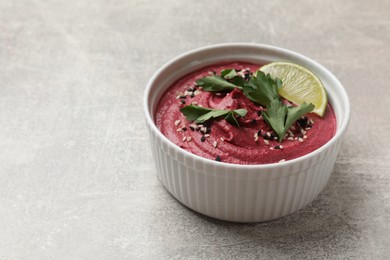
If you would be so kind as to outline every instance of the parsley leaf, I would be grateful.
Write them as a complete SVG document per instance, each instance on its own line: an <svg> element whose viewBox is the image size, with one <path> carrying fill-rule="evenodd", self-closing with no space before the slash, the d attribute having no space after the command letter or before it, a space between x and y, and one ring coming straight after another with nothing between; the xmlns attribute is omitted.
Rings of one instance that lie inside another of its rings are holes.
<svg viewBox="0 0 390 260"><path fill-rule="evenodd" d="M247 85L245 85L243 89L244 93L250 100L263 106L269 106L272 100L279 100L278 90L282 83L280 79L272 79L270 75L265 75L262 71L258 71L255 76L250 79Z"/></svg>
<svg viewBox="0 0 390 260"><path fill-rule="evenodd" d="M209 76L196 80L196 85L197 85L203 88L203 90L211 92L215 92L227 90L230 91L236 88L237 86L229 82L225 79L223 77L212 75L214 76Z"/></svg>
<svg viewBox="0 0 390 260"><path fill-rule="evenodd" d="M229 110L221 110L215 109L205 108L198 106L190 105L180 109L180 110L189 121L195 121L195 123L200 124L205 122L206 121L225 116L225 120L226 120L231 124L236 126L240 126L236 118L236 115L243 116L247 115L247 110L243 109Z"/></svg>
<svg viewBox="0 0 390 260"><path fill-rule="evenodd" d="M292 124L298 119L305 114L313 110L315 105L303 103L302 105L294 107L288 107L278 100L272 100L270 104L265 111L261 112L264 119L272 128L278 136L278 141L281 142L284 138L287 131Z"/></svg>

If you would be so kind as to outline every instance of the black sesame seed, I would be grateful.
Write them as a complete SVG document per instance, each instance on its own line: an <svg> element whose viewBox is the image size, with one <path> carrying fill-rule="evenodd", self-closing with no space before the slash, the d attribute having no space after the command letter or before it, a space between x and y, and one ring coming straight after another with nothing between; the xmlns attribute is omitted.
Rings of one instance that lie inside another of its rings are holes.
<svg viewBox="0 0 390 260"><path fill-rule="evenodd" d="M182 99L183 100L180 100L181 105L182 104L185 104L186 102L186 101Z"/></svg>
<svg viewBox="0 0 390 260"><path fill-rule="evenodd" d="M205 134L209 134L211 132L211 128L209 127L207 127L205 133Z"/></svg>
<svg viewBox="0 0 390 260"><path fill-rule="evenodd" d="M190 130L193 131L195 130L195 128L191 126L189 126Z"/></svg>
<svg viewBox="0 0 390 260"><path fill-rule="evenodd" d="M215 159L215 161L221 161L221 157L218 155Z"/></svg>
<svg viewBox="0 0 390 260"><path fill-rule="evenodd" d="M193 91L190 96L192 99L195 95Z"/></svg>
<svg viewBox="0 0 390 260"><path fill-rule="evenodd" d="M298 125L302 127L302 128L306 128L307 125L308 127L308 118L306 117L304 117L297 120Z"/></svg>
<svg viewBox="0 0 390 260"><path fill-rule="evenodd" d="M272 139L278 136L272 132L270 135L271 140Z"/></svg>
<svg viewBox="0 0 390 260"><path fill-rule="evenodd" d="M186 96L184 95L182 95L178 98L182 99L186 99Z"/></svg>
<svg viewBox="0 0 390 260"><path fill-rule="evenodd" d="M262 111L257 111L257 115L260 116L262 115Z"/></svg>
<svg viewBox="0 0 390 260"><path fill-rule="evenodd" d="M264 134L262 136L265 140L269 140L270 138L268 135Z"/></svg>
<svg viewBox="0 0 390 260"><path fill-rule="evenodd" d="M192 88L188 88L187 91L189 92L193 92L195 89L191 87Z"/></svg>
<svg viewBox="0 0 390 260"><path fill-rule="evenodd" d="M260 130L262 129L258 130L257 134L259 135L257 136L261 136L261 134L262 130Z"/></svg>
<svg viewBox="0 0 390 260"><path fill-rule="evenodd" d="M183 131L187 131L187 128L185 127L182 128Z"/></svg>
<svg viewBox="0 0 390 260"><path fill-rule="evenodd" d="M280 149L282 148L278 145L273 148L275 149Z"/></svg>
<svg viewBox="0 0 390 260"><path fill-rule="evenodd" d="M253 119L251 122L251 124L256 124L257 120L256 122L256 119Z"/></svg>
<svg viewBox="0 0 390 260"><path fill-rule="evenodd" d="M212 71L212 72L215 76L217 74L216 71Z"/></svg>
<svg viewBox="0 0 390 260"><path fill-rule="evenodd" d="M206 137L202 135L201 140L200 138L201 142L204 142L206 138L204 138Z"/></svg>

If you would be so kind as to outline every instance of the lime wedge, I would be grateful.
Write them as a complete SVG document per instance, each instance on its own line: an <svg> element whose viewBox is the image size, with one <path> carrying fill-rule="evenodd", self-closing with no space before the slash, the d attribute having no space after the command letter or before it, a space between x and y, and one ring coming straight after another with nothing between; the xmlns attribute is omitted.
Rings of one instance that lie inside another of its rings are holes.
<svg viewBox="0 0 390 260"><path fill-rule="evenodd" d="M261 67L260 70L267 74L269 73L272 77L281 79L283 83L279 90L279 95L288 100L300 106L303 102L312 103L315 107L313 111L315 113L322 117L324 115L327 105L327 95L324 87L320 79L309 70L297 64L286 62L272 62Z"/></svg>

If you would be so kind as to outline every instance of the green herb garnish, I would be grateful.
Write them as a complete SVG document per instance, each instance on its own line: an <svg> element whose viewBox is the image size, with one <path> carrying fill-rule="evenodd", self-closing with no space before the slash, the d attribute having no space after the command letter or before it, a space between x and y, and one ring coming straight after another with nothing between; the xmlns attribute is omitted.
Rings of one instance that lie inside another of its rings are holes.
<svg viewBox="0 0 390 260"><path fill-rule="evenodd" d="M266 110L262 112L263 119L268 123L278 136L278 141L281 142L284 138L287 131L292 124L302 116L314 109L314 105L304 103L299 106L287 106L282 102L278 93L278 89L282 86L282 81L277 78L273 79L269 74L265 74L261 71L257 71L256 75L246 81L233 69L222 70L221 76L214 75L199 79L196 81L197 85L202 87L206 91L212 92L231 91L236 88L240 89L248 99L257 104L264 106ZM234 114L228 115L229 112L224 113L220 112L225 110L218 110L210 114L211 117L226 115L225 119L233 121L235 125L239 125L231 118L231 115L234 119ZM204 114L209 113L212 111L205 111Z"/></svg>
<svg viewBox="0 0 390 260"><path fill-rule="evenodd" d="M206 122L206 121L218 118L224 116L224 119L230 123L231 124L236 126L240 126L236 118L237 114L239 116L244 116L247 114L247 110L243 109L229 110L222 110L206 108L198 106L193 105L189 105L182 108L180 110L186 117L187 120L191 121L195 121L195 123L200 124Z"/></svg>

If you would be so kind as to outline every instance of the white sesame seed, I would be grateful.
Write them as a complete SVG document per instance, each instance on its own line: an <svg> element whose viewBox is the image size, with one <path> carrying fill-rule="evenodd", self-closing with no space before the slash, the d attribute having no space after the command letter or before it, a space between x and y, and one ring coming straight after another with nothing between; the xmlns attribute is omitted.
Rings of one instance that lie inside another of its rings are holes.
<svg viewBox="0 0 390 260"><path fill-rule="evenodd" d="M275 137L272 139L276 140L279 138Z"/></svg>
<svg viewBox="0 0 390 260"><path fill-rule="evenodd" d="M205 134L204 137L206 137L206 138L210 136L209 134Z"/></svg>
<svg viewBox="0 0 390 260"><path fill-rule="evenodd" d="M176 120L174 123L175 126L178 126L181 122L181 120Z"/></svg>
<svg viewBox="0 0 390 260"><path fill-rule="evenodd" d="M216 142L218 141L214 141L213 143L213 147L215 147L216 148L218 143Z"/></svg>
<svg viewBox="0 0 390 260"><path fill-rule="evenodd" d="M283 146L281 145L279 145L279 149L283 149Z"/></svg>
<svg viewBox="0 0 390 260"><path fill-rule="evenodd" d="M196 89L193 93L195 94L193 95L197 95L201 93L201 91L197 90Z"/></svg>
<svg viewBox="0 0 390 260"><path fill-rule="evenodd" d="M279 163L287 161L285 159L281 159L279 162Z"/></svg>
<svg viewBox="0 0 390 260"><path fill-rule="evenodd" d="M180 94L176 96L176 99L179 99L181 95Z"/></svg>
<svg viewBox="0 0 390 260"><path fill-rule="evenodd" d="M264 138L264 143L267 145L269 145L269 141L265 139Z"/></svg>
<svg viewBox="0 0 390 260"><path fill-rule="evenodd" d="M187 137L183 137L182 141L184 141L182 142L186 141Z"/></svg>
<svg viewBox="0 0 390 260"><path fill-rule="evenodd" d="M187 96L192 94L186 90L184 93L184 96Z"/></svg>
<svg viewBox="0 0 390 260"><path fill-rule="evenodd" d="M186 138L187 142L190 142L192 139L192 137L188 137Z"/></svg>
<svg viewBox="0 0 390 260"><path fill-rule="evenodd" d="M182 128L179 128L178 127L177 132L181 132L182 130Z"/></svg>
<svg viewBox="0 0 390 260"><path fill-rule="evenodd" d="M295 137L294 140L298 140L298 137Z"/></svg>
<svg viewBox="0 0 390 260"><path fill-rule="evenodd" d="M197 105L197 102L195 101L190 104L194 105Z"/></svg>
<svg viewBox="0 0 390 260"><path fill-rule="evenodd" d="M306 133L306 131L301 128L300 131L304 136Z"/></svg>
<svg viewBox="0 0 390 260"><path fill-rule="evenodd" d="M257 131L254 135L255 138L258 138L258 134Z"/></svg>
<svg viewBox="0 0 390 260"><path fill-rule="evenodd" d="M290 126L290 128L293 132L294 131L297 129L293 126Z"/></svg>
<svg viewBox="0 0 390 260"><path fill-rule="evenodd" d="M220 137L220 139L223 143L224 142L224 138Z"/></svg>
<svg viewBox="0 0 390 260"><path fill-rule="evenodd" d="M314 122L311 118L309 121L313 126Z"/></svg>
<svg viewBox="0 0 390 260"><path fill-rule="evenodd" d="M268 132L266 132L266 136L269 137L271 137L271 134Z"/></svg>
<svg viewBox="0 0 390 260"><path fill-rule="evenodd" d="M274 150L274 148L272 147L269 148L270 150Z"/></svg>
<svg viewBox="0 0 390 260"><path fill-rule="evenodd" d="M257 142L259 138L258 137L257 135L254 139L256 143Z"/></svg>
<svg viewBox="0 0 390 260"><path fill-rule="evenodd" d="M295 139L292 137L288 137L287 140L292 141Z"/></svg>
<svg viewBox="0 0 390 260"><path fill-rule="evenodd" d="M311 127L306 127L305 129L306 131L311 130Z"/></svg>
<svg viewBox="0 0 390 260"><path fill-rule="evenodd" d="M300 142L301 142L305 141L301 138L298 138L299 143Z"/></svg>
<svg viewBox="0 0 390 260"><path fill-rule="evenodd" d="M307 135L304 135L303 138L306 139L307 139Z"/></svg>

